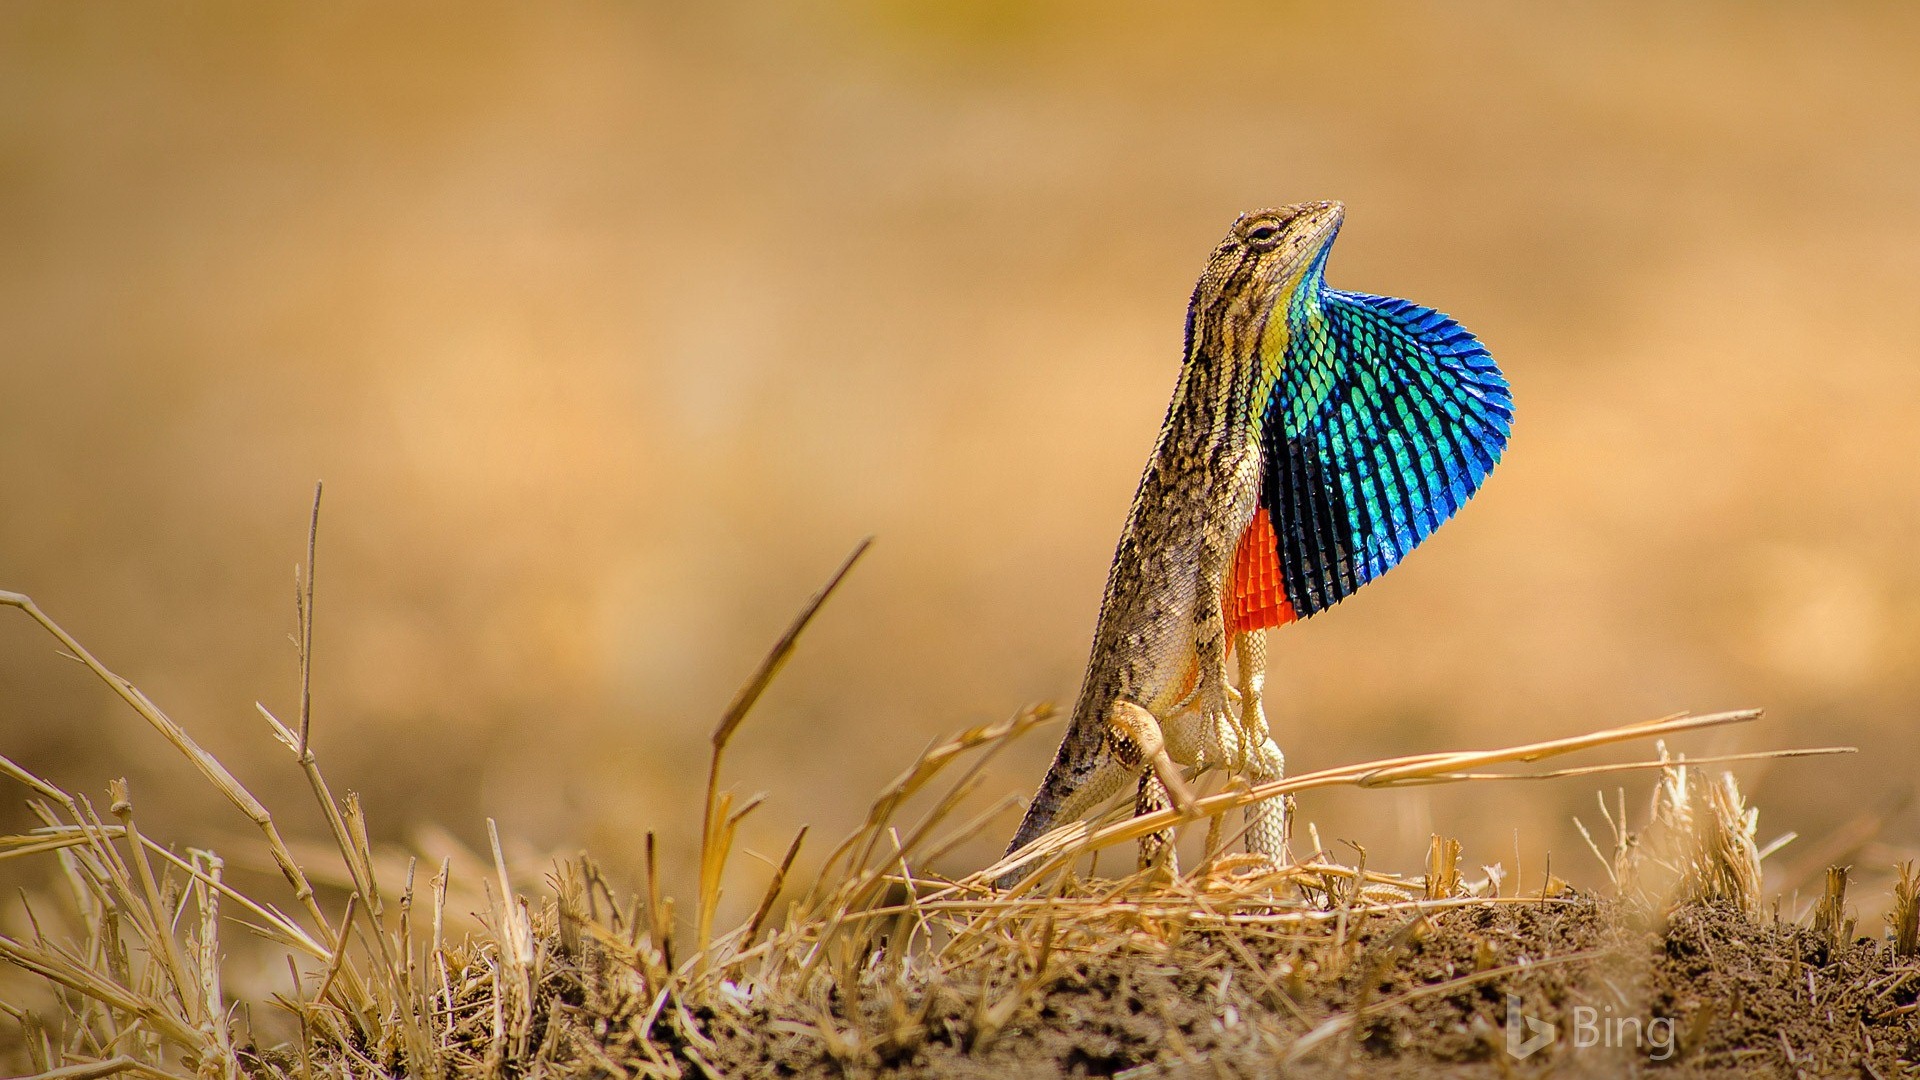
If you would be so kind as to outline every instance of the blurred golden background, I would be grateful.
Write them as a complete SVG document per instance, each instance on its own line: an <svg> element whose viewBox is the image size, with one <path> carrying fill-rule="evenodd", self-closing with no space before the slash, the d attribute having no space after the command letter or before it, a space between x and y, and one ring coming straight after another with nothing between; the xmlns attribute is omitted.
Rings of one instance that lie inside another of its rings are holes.
<svg viewBox="0 0 1920 1080"><path fill-rule="evenodd" d="M1920 64L1920 10L1901 4L1031 4L847 0L822 4L5 6L0 22L0 588L27 592L225 759L300 832L318 834L301 779L252 706L295 712L292 584L314 479L323 478L314 740L335 784L360 790L384 839L403 842L434 823L477 845L488 814L529 851L590 848L630 881L648 827L681 877L696 843L707 734L741 678L858 536L879 539L747 725L728 763L734 786L771 793L744 842L774 855L801 821L835 837L930 738L1074 692L1114 539L1173 383L1187 294L1208 250L1244 208L1332 196L1350 205L1329 280L1446 309L1483 337L1513 382L1519 420L1507 460L1468 510L1391 575L1334 612L1274 634L1271 716L1294 771L1421 750L1515 743L1688 709L1766 706L1762 724L1693 739L1691 752L1856 742L1859 757L1742 767L1768 837L1798 829L1783 868L1847 826L1877 842L1839 854L1871 873L1920 843L1920 812L1904 807L1920 688ZM0 621L0 753L89 793L126 774L152 834L207 843L245 826L156 736L15 612ZM1570 823L1607 781L1311 796L1301 816L1409 871L1436 829L1462 837L1470 859L1601 880ZM995 765L987 792L1029 794L1058 736L1050 728ZM950 870L996 855L1012 814Z"/></svg>

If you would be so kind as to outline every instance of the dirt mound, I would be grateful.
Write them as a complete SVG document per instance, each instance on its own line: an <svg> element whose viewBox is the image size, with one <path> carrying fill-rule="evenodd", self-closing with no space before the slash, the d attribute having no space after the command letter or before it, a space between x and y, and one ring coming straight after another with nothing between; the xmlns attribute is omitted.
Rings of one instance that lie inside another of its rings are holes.
<svg viewBox="0 0 1920 1080"><path fill-rule="evenodd" d="M672 1005L624 997L590 959L554 979L549 992L565 1004L536 1007L558 1023L540 1034L547 1060L564 1068L645 1070L665 1051L731 1076L1063 1077L1124 1075L1141 1077L1630 1075L1653 1068L1668 1076L1895 1076L1920 1056L1920 968L1866 937L1834 948L1811 930L1771 920L1753 920L1729 905L1691 905L1653 926L1611 902L1566 900L1478 903L1401 919L1374 916L1344 930L1263 935L1240 928L1192 931L1161 949L1090 956L1053 952L1044 973L984 968L973 978L924 979L890 968L882 946L862 972L811 1001L760 1001L747 992L692 1016L705 1038L691 1041L648 1023Z"/></svg>

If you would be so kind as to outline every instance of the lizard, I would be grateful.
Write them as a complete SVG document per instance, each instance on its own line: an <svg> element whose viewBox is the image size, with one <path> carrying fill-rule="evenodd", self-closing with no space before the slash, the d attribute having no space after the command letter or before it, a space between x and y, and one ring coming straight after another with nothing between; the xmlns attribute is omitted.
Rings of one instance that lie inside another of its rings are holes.
<svg viewBox="0 0 1920 1080"><path fill-rule="evenodd" d="M1062 822L1083 817L1133 780L1137 814L1185 799L1177 766L1224 768L1257 784L1283 777L1285 758L1270 735L1263 707L1267 630L1322 612L1391 568L1474 495L1500 458L1512 427L1509 384L1479 340L1448 316L1404 300L1332 289L1325 284L1325 263L1346 214L1342 202L1322 201L1245 212L1213 251L1187 306L1184 355L1174 393L1120 535L1100 606L1088 666L1059 748L1008 849L1009 857ZM1251 854L1277 866L1287 862L1288 825L1284 800L1270 798L1246 807L1245 844ZM1173 858L1164 834L1141 840L1141 866ZM1015 864L997 882L1008 888L1029 864Z"/></svg>

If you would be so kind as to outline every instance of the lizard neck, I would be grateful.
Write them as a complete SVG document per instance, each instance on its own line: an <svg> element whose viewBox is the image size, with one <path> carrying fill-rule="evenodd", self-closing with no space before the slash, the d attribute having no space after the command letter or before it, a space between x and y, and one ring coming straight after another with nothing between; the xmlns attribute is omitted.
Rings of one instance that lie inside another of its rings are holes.
<svg viewBox="0 0 1920 1080"><path fill-rule="evenodd" d="M1229 452L1259 440L1270 396L1283 368L1304 353L1301 346L1325 333L1324 268L1329 248L1325 248L1272 290L1238 287L1233 280L1212 289L1203 281L1189 305L1184 364L1152 458L1155 465L1164 461L1189 472L1208 473L1205 457L1194 461L1193 454Z"/></svg>
<svg viewBox="0 0 1920 1080"><path fill-rule="evenodd" d="M1327 334L1325 299L1324 269L1331 245L1323 248L1292 278L1282 285L1264 325L1259 346L1259 367L1255 400L1258 404L1253 429L1257 438L1267 418L1266 406L1283 369L1291 364L1303 364L1313 351L1312 344ZM1306 395L1295 395L1300 407L1313 398Z"/></svg>

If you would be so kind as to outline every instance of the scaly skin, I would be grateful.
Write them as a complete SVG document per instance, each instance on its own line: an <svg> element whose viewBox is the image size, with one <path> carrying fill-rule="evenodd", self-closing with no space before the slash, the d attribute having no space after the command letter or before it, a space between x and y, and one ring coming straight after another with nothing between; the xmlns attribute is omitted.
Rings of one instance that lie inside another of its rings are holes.
<svg viewBox="0 0 1920 1080"><path fill-rule="evenodd" d="M1102 601L1088 667L1061 746L1009 849L1011 854L1062 822L1080 818L1135 779L1138 813L1166 805L1167 790L1137 752L1140 709L1163 727L1165 752L1180 766L1222 766L1256 784L1281 777L1285 759L1269 735L1261 705L1266 651L1264 629L1323 610L1392 566L1472 494L1501 453L1512 412L1506 384L1478 342L1446 317L1403 301L1326 290L1322 276L1329 247L1343 219L1341 203L1319 202L1245 213L1213 252L1189 304L1185 353L1174 395L1121 534ZM1287 859L1287 824L1280 799L1248 807L1248 850L1278 864ZM1172 858L1165 836L1142 842L1142 865Z"/></svg>

